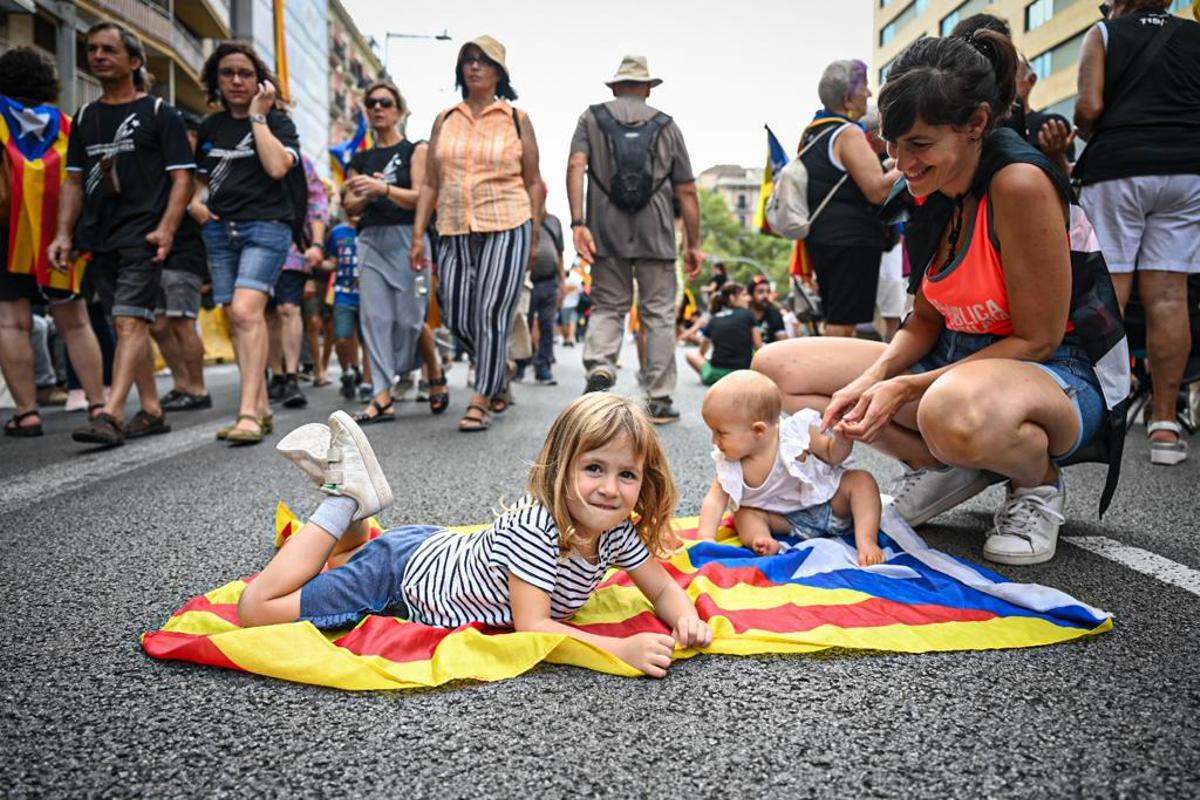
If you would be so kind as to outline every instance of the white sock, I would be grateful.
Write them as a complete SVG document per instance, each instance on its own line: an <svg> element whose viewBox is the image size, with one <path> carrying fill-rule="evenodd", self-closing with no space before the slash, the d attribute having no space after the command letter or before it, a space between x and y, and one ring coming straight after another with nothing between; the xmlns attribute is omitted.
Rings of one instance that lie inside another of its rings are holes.
<svg viewBox="0 0 1200 800"><path fill-rule="evenodd" d="M335 539L340 539L349 527L358 508L358 504L353 498L340 495L331 495L325 499L314 513L309 517L309 522L314 524L333 535Z"/></svg>

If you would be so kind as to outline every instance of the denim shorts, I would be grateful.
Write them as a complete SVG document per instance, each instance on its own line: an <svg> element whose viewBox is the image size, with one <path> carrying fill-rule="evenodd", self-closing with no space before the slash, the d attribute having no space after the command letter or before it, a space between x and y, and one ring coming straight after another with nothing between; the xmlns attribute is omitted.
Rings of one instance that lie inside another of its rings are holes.
<svg viewBox="0 0 1200 800"><path fill-rule="evenodd" d="M201 231L207 251L212 281L213 301L220 305L228 305L232 300L236 288L251 289L270 295L280 274L292 244L291 226L279 221L244 221L221 220L207 222Z"/></svg>
<svg viewBox="0 0 1200 800"><path fill-rule="evenodd" d="M1073 402L1079 422L1079 431L1075 442L1067 452L1054 456L1053 461L1061 462L1089 443L1103 426L1107 415L1106 407L1099 383L1087 354L1072 335L1068 335L1048 361L1035 364L1053 378ZM995 335L962 333L944 329L933 349L910 369L915 374L940 368L956 362L1003 338Z"/></svg>
<svg viewBox="0 0 1200 800"><path fill-rule="evenodd" d="M299 621L310 621L319 628L340 628L354 623L370 614L384 614L407 619L411 615L403 596L402 581L407 564L420 545L431 536L446 529L434 526L412 525L388 530L362 548L344 565L323 572L301 587Z"/></svg>
<svg viewBox="0 0 1200 800"><path fill-rule="evenodd" d="M332 313L333 325L333 335L335 340L347 340L352 338L358 329L359 315L359 307L355 306L334 304Z"/></svg>
<svg viewBox="0 0 1200 800"><path fill-rule="evenodd" d="M836 516L833 512L831 503L827 501L814 506L797 510L783 515L790 522L791 529L788 535L799 538L806 539L845 534L853 530L852 520Z"/></svg>

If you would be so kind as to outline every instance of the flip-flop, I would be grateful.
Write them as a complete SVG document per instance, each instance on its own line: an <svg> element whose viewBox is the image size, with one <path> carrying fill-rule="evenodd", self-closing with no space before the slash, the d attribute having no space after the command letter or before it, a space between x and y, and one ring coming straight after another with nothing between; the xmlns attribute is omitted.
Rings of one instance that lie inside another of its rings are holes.
<svg viewBox="0 0 1200 800"><path fill-rule="evenodd" d="M467 412L459 422L458 431L466 433L487 431L491 423L491 418L487 409L481 405L471 404L467 408ZM470 415L471 410L477 411L483 416L478 418ZM465 426L464 423L470 423Z"/></svg>

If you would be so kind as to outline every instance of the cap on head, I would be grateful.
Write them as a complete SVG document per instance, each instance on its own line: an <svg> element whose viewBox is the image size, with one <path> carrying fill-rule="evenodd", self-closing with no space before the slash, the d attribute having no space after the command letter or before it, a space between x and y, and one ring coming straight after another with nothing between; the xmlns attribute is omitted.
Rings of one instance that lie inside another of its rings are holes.
<svg viewBox="0 0 1200 800"><path fill-rule="evenodd" d="M639 55L625 55L615 75L605 83L610 87L620 83L646 83L652 88L662 84L662 79L651 76L646 57Z"/></svg>

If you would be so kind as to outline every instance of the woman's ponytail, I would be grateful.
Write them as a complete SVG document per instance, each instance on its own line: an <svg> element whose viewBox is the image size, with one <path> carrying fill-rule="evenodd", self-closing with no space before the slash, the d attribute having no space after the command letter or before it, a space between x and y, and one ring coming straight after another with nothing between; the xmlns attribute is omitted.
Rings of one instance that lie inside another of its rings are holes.
<svg viewBox="0 0 1200 800"><path fill-rule="evenodd" d="M1007 116L1016 96L1016 78L1019 56L1010 38L996 31L984 28L968 34L963 38L991 64L996 84L996 100L990 104L993 120L999 120Z"/></svg>

